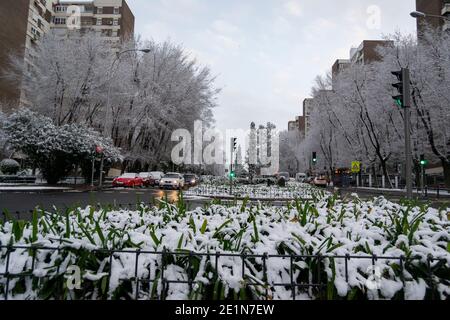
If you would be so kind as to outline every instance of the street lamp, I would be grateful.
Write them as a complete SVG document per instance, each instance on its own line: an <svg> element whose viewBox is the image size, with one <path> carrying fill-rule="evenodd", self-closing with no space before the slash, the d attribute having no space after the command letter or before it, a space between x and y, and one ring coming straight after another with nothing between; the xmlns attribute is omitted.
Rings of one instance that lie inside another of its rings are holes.
<svg viewBox="0 0 450 320"><path fill-rule="evenodd" d="M433 18L437 18L442 19L446 21L450 21L450 18L446 17L446 16L430 14L427 14L423 12L418 11L414 11L410 13L411 17L418 19L419 18L426 18L428 17Z"/></svg>
<svg viewBox="0 0 450 320"><path fill-rule="evenodd" d="M108 83L108 87L107 100L105 114L103 133L106 135L108 131L108 114L110 107L110 103L112 76L112 72L116 62L120 62L120 57L124 54L130 52L141 52L146 54L151 52L152 50L147 48L145 49L130 49L117 53L117 55L110 68L108 71L109 76ZM102 156L100 174L99 188L101 189L102 187L103 171L104 155L102 153Z"/></svg>

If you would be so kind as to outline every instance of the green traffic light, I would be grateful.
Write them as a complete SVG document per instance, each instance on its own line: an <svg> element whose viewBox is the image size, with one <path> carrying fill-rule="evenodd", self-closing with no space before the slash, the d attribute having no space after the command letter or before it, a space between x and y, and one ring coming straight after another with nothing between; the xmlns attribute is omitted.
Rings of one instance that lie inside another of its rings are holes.
<svg viewBox="0 0 450 320"><path fill-rule="evenodd" d="M236 174L235 176L235 172L231 172L230 175L231 178L235 178Z"/></svg>
<svg viewBox="0 0 450 320"><path fill-rule="evenodd" d="M420 162L421 166L426 166L428 162L429 161L423 160L421 161Z"/></svg>
<svg viewBox="0 0 450 320"><path fill-rule="evenodd" d="M398 106L401 107L402 107L402 100L400 99L396 99L395 101Z"/></svg>

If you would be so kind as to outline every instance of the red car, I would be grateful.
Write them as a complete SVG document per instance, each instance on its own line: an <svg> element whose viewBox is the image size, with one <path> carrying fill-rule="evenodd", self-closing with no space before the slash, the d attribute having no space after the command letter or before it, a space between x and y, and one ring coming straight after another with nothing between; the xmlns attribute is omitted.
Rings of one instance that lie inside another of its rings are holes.
<svg viewBox="0 0 450 320"><path fill-rule="evenodd" d="M113 187L142 187L144 184L143 180L138 174L134 173L126 173L121 176L114 179L113 182Z"/></svg>

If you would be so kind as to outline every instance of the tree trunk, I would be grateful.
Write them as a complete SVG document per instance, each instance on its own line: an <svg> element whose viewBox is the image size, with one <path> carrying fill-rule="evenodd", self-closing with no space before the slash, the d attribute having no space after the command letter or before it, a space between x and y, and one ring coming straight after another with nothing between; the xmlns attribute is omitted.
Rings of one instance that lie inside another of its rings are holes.
<svg viewBox="0 0 450 320"><path fill-rule="evenodd" d="M393 189L393 186L388 172L387 167L386 161L381 161L381 164L383 175L387 181L389 188Z"/></svg>
<svg viewBox="0 0 450 320"><path fill-rule="evenodd" d="M444 172L444 178L445 186L448 188L450 188L450 162L448 161L441 161L442 163L443 168Z"/></svg>

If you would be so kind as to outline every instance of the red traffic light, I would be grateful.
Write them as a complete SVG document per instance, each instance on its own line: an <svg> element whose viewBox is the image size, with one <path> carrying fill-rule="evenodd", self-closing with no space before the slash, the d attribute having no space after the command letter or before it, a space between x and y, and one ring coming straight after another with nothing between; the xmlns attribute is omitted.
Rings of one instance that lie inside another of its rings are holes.
<svg viewBox="0 0 450 320"><path fill-rule="evenodd" d="M100 146L96 146L96 150L95 151L100 154L101 153L103 153L104 149Z"/></svg>

